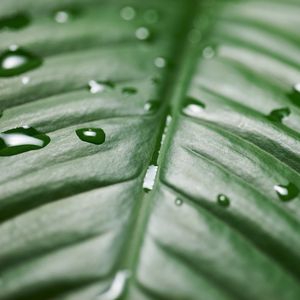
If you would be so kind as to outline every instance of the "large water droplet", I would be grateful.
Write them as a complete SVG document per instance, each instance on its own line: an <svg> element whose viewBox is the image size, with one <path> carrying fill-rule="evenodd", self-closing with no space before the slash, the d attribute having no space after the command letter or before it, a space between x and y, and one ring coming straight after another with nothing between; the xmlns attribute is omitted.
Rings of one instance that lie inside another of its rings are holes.
<svg viewBox="0 0 300 300"><path fill-rule="evenodd" d="M177 206L181 206L183 204L183 200L179 198L176 198L175 201L175 205Z"/></svg>
<svg viewBox="0 0 300 300"><path fill-rule="evenodd" d="M91 93L94 94L102 92L108 88L114 88L115 85L114 84L112 81L100 81L90 80L88 84L88 87Z"/></svg>
<svg viewBox="0 0 300 300"><path fill-rule="evenodd" d="M152 24L156 23L159 19L159 15L157 11L153 9L148 9L144 14L144 19L148 24Z"/></svg>
<svg viewBox="0 0 300 300"><path fill-rule="evenodd" d="M300 107L300 83L296 83L298 84L295 84L292 91L287 95L290 101L295 105L299 107Z"/></svg>
<svg viewBox="0 0 300 300"><path fill-rule="evenodd" d="M299 195L299 191L298 187L294 184L292 183L290 183L286 185L276 185L275 184L274 189L281 200L285 202L289 201L295 198Z"/></svg>
<svg viewBox="0 0 300 300"><path fill-rule="evenodd" d="M154 165L150 165L148 168L144 179L143 186L145 192L148 192L153 189L154 184L156 175L157 174L158 166Z"/></svg>
<svg viewBox="0 0 300 300"><path fill-rule="evenodd" d="M217 203L221 206L227 208L225 207L229 207L230 203L230 199L225 195L223 194L219 194L217 197Z"/></svg>
<svg viewBox="0 0 300 300"><path fill-rule="evenodd" d="M161 105L161 102L157 100L150 100L146 102L144 106L144 110L148 112L149 113L154 113L158 111Z"/></svg>
<svg viewBox="0 0 300 300"><path fill-rule="evenodd" d="M136 12L134 8L130 6L126 6L121 9L120 14L121 18L127 21L133 20L135 18L136 14Z"/></svg>
<svg viewBox="0 0 300 300"><path fill-rule="evenodd" d="M37 150L42 148L49 144L50 138L46 134L42 133L31 127L25 126L13 129L0 133L0 156L10 156L14 155L33 150Z"/></svg>
<svg viewBox="0 0 300 300"><path fill-rule="evenodd" d="M145 41L150 39L151 35L150 30L146 27L140 27L136 30L135 35L137 38L137 39Z"/></svg>
<svg viewBox="0 0 300 300"><path fill-rule="evenodd" d="M13 15L0 19L0 30L5 29L11 29L16 30L25 27L30 24L30 17L25 14L16 14L14 15Z"/></svg>
<svg viewBox="0 0 300 300"><path fill-rule="evenodd" d="M165 68L167 63L165 58L161 57L156 57L154 61L154 65L158 68Z"/></svg>
<svg viewBox="0 0 300 300"><path fill-rule="evenodd" d="M131 274L130 273L128 270L122 270L117 273L109 289L97 297L96 300L116 300L120 298L124 292L125 291L126 283Z"/></svg>
<svg viewBox="0 0 300 300"><path fill-rule="evenodd" d="M15 76L36 68L42 64L42 59L31 53L14 45L9 49L4 51L0 56L0 77L6 77Z"/></svg>
<svg viewBox="0 0 300 300"><path fill-rule="evenodd" d="M286 107L287 108L276 109L272 111L271 112L267 117L270 121L277 122L281 122L283 118L284 118L290 115L290 109Z"/></svg>
<svg viewBox="0 0 300 300"><path fill-rule="evenodd" d="M132 95L137 93L137 89L133 87L125 87L122 89L122 93L125 95Z"/></svg>
<svg viewBox="0 0 300 300"><path fill-rule="evenodd" d="M187 97L185 106L183 108L183 113L188 116L196 117L200 115L202 115L201 114L205 108L205 104L201 102L201 101L191 97Z"/></svg>
<svg viewBox="0 0 300 300"><path fill-rule="evenodd" d="M76 130L76 132L77 136L83 141L94 144L99 145L104 143L105 141L106 136L104 131L100 128L83 128Z"/></svg>

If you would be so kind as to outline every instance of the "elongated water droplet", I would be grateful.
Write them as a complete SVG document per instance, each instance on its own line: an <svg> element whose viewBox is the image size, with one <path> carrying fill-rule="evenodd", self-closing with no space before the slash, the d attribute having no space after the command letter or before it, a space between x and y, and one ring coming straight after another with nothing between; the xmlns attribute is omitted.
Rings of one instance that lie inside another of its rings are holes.
<svg viewBox="0 0 300 300"><path fill-rule="evenodd" d="M91 93L94 94L102 92L108 88L112 89L115 86L113 82L111 81L100 81L90 80L88 84L88 87Z"/></svg>
<svg viewBox="0 0 300 300"><path fill-rule="evenodd" d="M183 200L179 198L176 198L175 201L175 205L177 206L181 206L183 204Z"/></svg>
<svg viewBox="0 0 300 300"><path fill-rule="evenodd" d="M144 106L144 110L148 112L149 113L154 113L158 111L161 105L161 102L157 100L150 100L146 102Z"/></svg>
<svg viewBox="0 0 300 300"><path fill-rule="evenodd" d="M125 87L122 89L122 93L125 95L132 95L137 93L137 89L133 87Z"/></svg>
<svg viewBox="0 0 300 300"><path fill-rule="evenodd" d="M157 68L165 68L167 63L165 58L161 57L157 57L156 59L155 57L154 63Z"/></svg>
<svg viewBox="0 0 300 300"><path fill-rule="evenodd" d="M270 121L277 122L281 122L283 118L284 118L290 115L290 109L286 107L287 108L276 109L272 111L271 112L267 117Z"/></svg>
<svg viewBox="0 0 300 300"><path fill-rule="evenodd" d="M100 128L83 128L81 129L77 129L76 132L77 135L82 141L98 145L103 144L105 141L106 136L104 131Z"/></svg>
<svg viewBox="0 0 300 300"><path fill-rule="evenodd" d="M217 203L221 206L227 208L225 207L229 207L230 203L230 199L225 195L223 194L219 194L217 197Z"/></svg>
<svg viewBox="0 0 300 300"><path fill-rule="evenodd" d="M290 183L286 185L276 185L275 184L274 189L281 200L285 202L289 201L295 198L299 195L299 191L298 187L294 184L292 183Z"/></svg>
<svg viewBox="0 0 300 300"><path fill-rule="evenodd" d="M15 76L36 68L42 64L42 59L31 53L21 48L19 48L14 45L0 54L0 77L6 77Z"/></svg>
<svg viewBox="0 0 300 300"><path fill-rule="evenodd" d="M157 22L158 22L159 18L159 15L157 11L153 9L148 9L144 14L144 20L149 24L153 24Z"/></svg>
<svg viewBox="0 0 300 300"><path fill-rule="evenodd" d="M185 106L183 108L183 113L188 116L196 117L202 114L202 113L205 108L205 104L203 103L199 100L192 97L187 97Z"/></svg>
<svg viewBox="0 0 300 300"><path fill-rule="evenodd" d="M135 35L137 38L137 39L145 41L145 40L149 40L151 36L150 30L146 27L140 27L136 30Z"/></svg>
<svg viewBox="0 0 300 300"><path fill-rule="evenodd" d="M295 84L292 91L287 95L290 101L295 105L299 107L300 107L300 83L296 83L298 84Z"/></svg>
<svg viewBox="0 0 300 300"><path fill-rule="evenodd" d="M17 30L27 26L30 24L30 17L25 14L20 14L17 14L5 17L1 19L0 20L0 30L4 29L8 29Z"/></svg>
<svg viewBox="0 0 300 300"><path fill-rule="evenodd" d="M33 150L37 150L42 148L49 144L50 138L46 134L42 133L31 127L25 126L17 128L8 130L0 133L0 156L10 156L14 155Z"/></svg>
<svg viewBox="0 0 300 300"><path fill-rule="evenodd" d="M143 186L145 192L148 192L153 189L154 184L156 175L157 174L158 166L154 165L150 165L148 168L144 179Z"/></svg>
<svg viewBox="0 0 300 300"><path fill-rule="evenodd" d="M136 12L134 8L130 6L126 6L121 9L120 14L121 18L127 21L130 21L134 19L136 15Z"/></svg>
<svg viewBox="0 0 300 300"><path fill-rule="evenodd" d="M96 299L97 300L116 300L120 298L123 294L125 290L126 284L127 281L131 274L130 273L128 270L122 270L117 273L109 289L103 293L99 295Z"/></svg>

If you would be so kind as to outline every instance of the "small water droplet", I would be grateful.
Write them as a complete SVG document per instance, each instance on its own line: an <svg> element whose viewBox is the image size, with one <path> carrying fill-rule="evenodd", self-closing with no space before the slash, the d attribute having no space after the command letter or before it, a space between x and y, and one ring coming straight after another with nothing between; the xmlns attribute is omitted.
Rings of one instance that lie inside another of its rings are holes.
<svg viewBox="0 0 300 300"><path fill-rule="evenodd" d="M183 204L183 200L179 198L176 198L175 201L175 205L177 206L181 206Z"/></svg>
<svg viewBox="0 0 300 300"><path fill-rule="evenodd" d="M144 110L148 112L149 113L154 113L158 111L161 105L161 102L157 100L150 100L146 102L144 106Z"/></svg>
<svg viewBox="0 0 300 300"><path fill-rule="evenodd" d="M21 78L21 81L23 85L27 85L30 81L30 77L25 76Z"/></svg>
<svg viewBox="0 0 300 300"><path fill-rule="evenodd" d="M63 8L58 10L54 12L54 20L58 23L63 24L68 22L72 19L80 14L80 9L76 7L70 7L66 8Z"/></svg>
<svg viewBox="0 0 300 300"><path fill-rule="evenodd" d="M100 128L83 128L81 129L77 129L76 132L77 135L82 141L98 145L103 144L105 141L106 136L104 131Z"/></svg>
<svg viewBox="0 0 300 300"><path fill-rule="evenodd" d="M144 14L144 20L149 24L153 24L157 22L158 22L159 18L159 15L157 11L153 9L148 9Z"/></svg>
<svg viewBox="0 0 300 300"><path fill-rule="evenodd" d="M8 130L0 133L0 156L10 156L14 155L33 150L37 150L42 148L49 144L50 138L46 134L42 133L31 127L27 126L17 128Z"/></svg>
<svg viewBox="0 0 300 300"><path fill-rule="evenodd" d="M158 166L154 165L150 165L147 170L144 180L143 184L143 188L145 192L148 192L153 189L154 184L156 175L157 174Z"/></svg>
<svg viewBox="0 0 300 300"><path fill-rule="evenodd" d="M286 185L276 185L275 184L274 189L279 197L283 202L286 202L291 200L295 198L299 195L299 191L298 187L294 184L292 183L290 183Z"/></svg>
<svg viewBox="0 0 300 300"><path fill-rule="evenodd" d="M121 18L127 21L130 21L134 19L136 15L136 12L134 8L130 6L126 6L121 9L120 14Z"/></svg>
<svg viewBox="0 0 300 300"><path fill-rule="evenodd" d="M193 44L195 44L201 41L202 36L201 31L195 28L194 28L189 32L188 36L188 40Z"/></svg>
<svg viewBox="0 0 300 300"><path fill-rule="evenodd" d="M277 122L281 122L283 118L284 118L290 115L290 109L286 107L287 108L276 109L271 111L271 112L267 117L270 121Z"/></svg>
<svg viewBox="0 0 300 300"><path fill-rule="evenodd" d="M156 59L155 57L154 63L156 67L161 68L165 68L166 66L166 59L162 57L157 57Z"/></svg>
<svg viewBox="0 0 300 300"><path fill-rule="evenodd" d="M127 270L122 270L117 273L109 289L103 293L99 295L96 299L97 300L116 300L120 298L124 292L125 291L126 283L128 279L131 275L129 271Z"/></svg>
<svg viewBox="0 0 300 300"><path fill-rule="evenodd" d="M299 107L300 107L300 83L296 83L298 84L295 84L292 91L287 94L288 97L291 102L295 105Z"/></svg>
<svg viewBox="0 0 300 300"><path fill-rule="evenodd" d="M102 92L106 89L109 88L114 88L114 83L110 81L100 81L90 80L88 83L88 88L92 94L94 94Z"/></svg>
<svg viewBox="0 0 300 300"><path fill-rule="evenodd" d="M122 93L125 95L132 95L137 93L137 89L133 87L125 87L122 89Z"/></svg>
<svg viewBox="0 0 300 300"><path fill-rule="evenodd" d="M230 199L225 195L223 194L219 194L217 197L217 202L220 206L225 207L229 207L230 203Z"/></svg>
<svg viewBox="0 0 300 300"><path fill-rule="evenodd" d="M8 77L18 75L38 67L42 64L42 60L35 55L25 50L14 45L13 45L8 49L1 53L0 58L0 77Z"/></svg>
<svg viewBox="0 0 300 300"><path fill-rule="evenodd" d="M140 27L136 30L135 35L137 38L137 39L145 41L150 39L151 36L150 31L148 28L144 27Z"/></svg>
<svg viewBox="0 0 300 300"><path fill-rule="evenodd" d="M191 97L187 97L186 99L186 103L183 109L183 113L188 116L196 117L202 114L202 113L205 108L205 104L201 102L201 101Z"/></svg>
<svg viewBox="0 0 300 300"><path fill-rule="evenodd" d="M216 54L216 52L214 48L210 46L206 47L205 47L202 52L202 54L205 59L209 59L213 58Z"/></svg>
<svg viewBox="0 0 300 300"><path fill-rule="evenodd" d="M25 14L18 13L18 14L13 15L5 17L1 19L0 20L0 30L4 29L8 29L17 30L25 27L29 25L30 23L30 17Z"/></svg>

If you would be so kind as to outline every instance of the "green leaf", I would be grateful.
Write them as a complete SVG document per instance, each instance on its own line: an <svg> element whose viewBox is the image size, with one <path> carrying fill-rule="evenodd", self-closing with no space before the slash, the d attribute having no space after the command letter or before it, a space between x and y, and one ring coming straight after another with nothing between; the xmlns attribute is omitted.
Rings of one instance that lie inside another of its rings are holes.
<svg viewBox="0 0 300 300"><path fill-rule="evenodd" d="M226 1L160 0L145 1L131 0L64 0L2 0L0 4L0 58L1 62L0 95L0 153L10 154L0 158L0 300L114 300L230 300L298 300L300 296L300 221L300 103L300 49L300 3L295 0L230 0ZM23 147L12 135L20 133L30 144ZM26 56L9 61L5 60L8 54ZM35 145L37 137L47 141L44 145ZM33 57L39 64L25 64Z"/></svg>

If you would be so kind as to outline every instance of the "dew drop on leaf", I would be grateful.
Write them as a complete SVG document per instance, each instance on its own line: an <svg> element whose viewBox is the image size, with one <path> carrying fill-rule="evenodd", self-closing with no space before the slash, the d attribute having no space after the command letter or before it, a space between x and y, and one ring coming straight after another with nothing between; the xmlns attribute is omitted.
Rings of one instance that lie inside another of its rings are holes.
<svg viewBox="0 0 300 300"><path fill-rule="evenodd" d="M227 208L225 207L229 207L230 203L230 199L225 195L223 194L219 194L217 197L217 201L218 205Z"/></svg>
<svg viewBox="0 0 300 300"><path fill-rule="evenodd" d="M206 59L210 59L214 57L216 54L216 52L214 48L210 46L208 46L204 48L202 52L202 56Z"/></svg>
<svg viewBox="0 0 300 300"><path fill-rule="evenodd" d="M137 93L137 89L133 87L125 87L122 89L122 93L125 95L132 95Z"/></svg>
<svg viewBox="0 0 300 300"><path fill-rule="evenodd" d="M136 12L134 8L130 6L126 6L121 9L120 14L121 18L127 21L130 21L134 19L136 15Z"/></svg>
<svg viewBox="0 0 300 300"><path fill-rule="evenodd" d="M286 185L280 185L282 184L276 185L275 184L274 189L279 197L283 202L286 202L291 200L295 198L299 195L299 191L298 187L294 184L292 183L290 183Z"/></svg>
<svg viewBox="0 0 300 300"><path fill-rule="evenodd" d="M42 59L26 50L13 45L7 50L6 50L0 54L0 77L6 77L15 76L36 68L42 64Z"/></svg>
<svg viewBox="0 0 300 300"><path fill-rule="evenodd" d="M25 76L21 78L21 81L23 85L27 85L30 81L30 77L26 76Z"/></svg>
<svg viewBox="0 0 300 300"><path fill-rule="evenodd" d="M300 107L300 83L296 83L298 84L295 84L292 91L287 95L290 101L295 105L299 107Z"/></svg>
<svg viewBox="0 0 300 300"><path fill-rule="evenodd" d="M42 133L31 127L27 126L23 126L5 131L0 134L0 156L10 156L14 155L33 150L37 150L42 148L49 144L50 138L46 134Z"/></svg>
<svg viewBox="0 0 300 300"><path fill-rule="evenodd" d="M150 100L146 102L144 106L144 110L148 112L149 113L154 113L158 111L161 105L161 102L157 100Z"/></svg>
<svg viewBox="0 0 300 300"><path fill-rule="evenodd" d="M140 27L136 30L135 35L137 39L145 41L150 39L151 35L150 30L146 27Z"/></svg>
<svg viewBox="0 0 300 300"><path fill-rule="evenodd" d="M290 115L290 109L286 107L287 108L276 109L271 111L271 112L267 117L270 121L277 122L281 122L283 118L284 118Z"/></svg>
<svg viewBox="0 0 300 300"><path fill-rule="evenodd" d="M77 129L76 132L77 136L83 141L85 142L94 144L99 145L104 143L105 141L106 136L104 131L100 128L83 128L81 129Z"/></svg>
<svg viewBox="0 0 300 300"><path fill-rule="evenodd" d="M158 68L165 68L167 63L166 64L166 59L162 57L156 57L154 61L154 65Z"/></svg>
<svg viewBox="0 0 300 300"><path fill-rule="evenodd" d="M88 88L91 93L94 94L102 92L108 88L112 89L113 88L115 87L114 83L110 81L100 81L90 80L88 83Z"/></svg>
<svg viewBox="0 0 300 300"><path fill-rule="evenodd" d="M179 198L176 198L175 201L175 205L177 206L181 206L183 204L183 200Z"/></svg>
<svg viewBox="0 0 300 300"><path fill-rule="evenodd" d="M58 23L63 24L68 22L72 19L80 14L80 10L79 8L74 6L74 7L61 8L61 9L55 11L53 15L54 20Z"/></svg>
<svg viewBox="0 0 300 300"><path fill-rule="evenodd" d="M192 97L187 97L186 99L186 103L183 108L183 113L188 116L196 117L200 115L206 107L205 104L198 100Z"/></svg>
<svg viewBox="0 0 300 300"><path fill-rule="evenodd" d="M28 15L19 13L17 14L5 17L0 19L0 30L4 29L8 29L17 30L25 27L29 25L30 23L30 19Z"/></svg>

